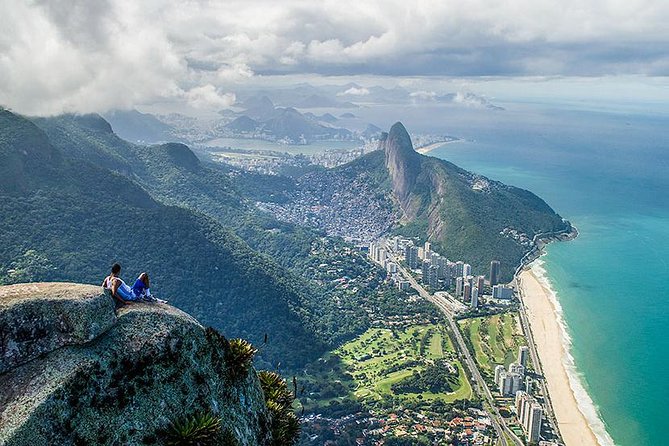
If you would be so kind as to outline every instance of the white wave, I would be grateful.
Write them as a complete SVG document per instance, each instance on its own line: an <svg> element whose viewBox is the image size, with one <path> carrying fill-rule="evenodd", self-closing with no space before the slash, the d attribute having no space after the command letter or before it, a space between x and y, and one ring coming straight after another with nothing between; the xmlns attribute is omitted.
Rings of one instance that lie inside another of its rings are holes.
<svg viewBox="0 0 669 446"><path fill-rule="evenodd" d="M529 266L537 279L547 292L550 299L556 311L558 324L561 332L565 356L562 360L564 366L568 377L570 387L577 402L578 408L585 418L601 446L616 446L613 440L608 432L597 407L588 393L583 383L583 375L577 368L571 353L572 340L568 332L567 326L563 317L563 311L556 293L553 287L547 272L544 266L545 262L542 258L538 258Z"/></svg>

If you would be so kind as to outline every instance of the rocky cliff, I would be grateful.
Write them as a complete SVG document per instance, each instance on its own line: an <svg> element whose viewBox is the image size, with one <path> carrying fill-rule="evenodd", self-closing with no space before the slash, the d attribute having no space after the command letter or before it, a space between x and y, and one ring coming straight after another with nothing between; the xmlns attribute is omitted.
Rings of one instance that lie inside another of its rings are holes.
<svg viewBox="0 0 669 446"><path fill-rule="evenodd" d="M391 128L388 134L381 138L380 147L384 152L385 156L385 163L392 182L392 187L402 209L406 212L410 206L410 194L416 182L417 177L420 173L421 169L421 156L414 149L408 133L402 123L396 122Z"/></svg>
<svg viewBox="0 0 669 446"><path fill-rule="evenodd" d="M463 260L473 265L477 274L485 273L491 260L500 260L502 264L502 275L504 279L510 280L514 270L524 255L532 249L532 238L538 234L568 232L572 226L557 214L540 198L526 190L504 184L465 170L445 160L419 154L414 150L409 134L400 122L393 125L380 147L384 153L385 166L391 183L391 194L401 210L401 226L396 232L430 241L437 250L453 260Z"/></svg>
<svg viewBox="0 0 669 446"><path fill-rule="evenodd" d="M208 412L220 419L223 429L242 445L268 444L270 434L267 408L256 373L252 368L242 374L229 372L231 366L226 355L226 340L216 333L203 327L192 317L168 305L152 304L134 304L115 311L112 299L97 286L63 283L35 283L0 287L0 445L159 444L170 424L198 413Z"/></svg>

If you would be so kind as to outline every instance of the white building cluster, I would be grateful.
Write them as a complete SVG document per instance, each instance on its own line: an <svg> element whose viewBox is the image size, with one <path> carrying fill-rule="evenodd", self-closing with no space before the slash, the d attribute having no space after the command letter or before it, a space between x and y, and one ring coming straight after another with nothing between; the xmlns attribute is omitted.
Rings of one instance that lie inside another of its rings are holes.
<svg viewBox="0 0 669 446"><path fill-rule="evenodd" d="M471 265L462 261L451 262L446 256L434 251L430 242L426 242L421 246L416 246L413 240L399 237L393 237L387 240L383 239L369 244L369 256L372 260L381 265L392 275L400 290L408 290L411 286L398 275L398 264L388 261L389 253L403 258L408 268L421 276L422 284L429 286L430 291L451 290L454 285L453 295L474 310L484 301L483 297L488 289L484 275L472 275L473 270ZM493 277L495 283L492 289L492 298L508 300L513 297L513 288L498 283L500 272L500 262L495 260L491 262L490 273Z"/></svg>
<svg viewBox="0 0 669 446"><path fill-rule="evenodd" d="M380 244L374 242L370 242L368 249L368 254L371 259L375 262L381 265L388 273L393 274L397 273L397 264L388 260L388 253L387 249Z"/></svg>
<svg viewBox="0 0 669 446"><path fill-rule="evenodd" d="M476 309L483 294L485 285L485 276L473 276L470 274L464 275L472 270L469 264L462 264L463 275L455 278L455 297L459 298L465 303L469 304L471 309ZM456 264L458 269L459 269L459 265Z"/></svg>
<svg viewBox="0 0 669 446"><path fill-rule="evenodd" d="M531 377L525 375L529 354L529 348L526 346L520 346L518 353L517 361L509 365L508 370L502 365L495 366L495 371L494 380L499 392L503 396L515 396L515 406L519 422L525 431L529 443L538 443L543 415L543 410L541 405L531 396L532 388L532 381Z"/></svg>
<svg viewBox="0 0 669 446"><path fill-rule="evenodd" d="M528 352L528 346L521 346L519 349L517 361L509 365L508 370L502 365L495 366L494 380L499 392L503 396L512 396L525 387L525 388L530 384L525 382L525 372L527 364Z"/></svg>
<svg viewBox="0 0 669 446"><path fill-rule="evenodd" d="M543 410L541 405L528 393L524 391L517 391L515 398L515 406L518 419L526 434L527 442L535 444L539 441L543 417Z"/></svg>

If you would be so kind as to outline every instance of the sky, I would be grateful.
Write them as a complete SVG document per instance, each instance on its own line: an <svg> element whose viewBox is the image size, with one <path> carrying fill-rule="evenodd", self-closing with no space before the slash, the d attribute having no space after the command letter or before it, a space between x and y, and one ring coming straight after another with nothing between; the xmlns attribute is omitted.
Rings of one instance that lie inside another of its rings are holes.
<svg viewBox="0 0 669 446"><path fill-rule="evenodd" d="M669 64L669 2L663 0L459 0L411 1L379 0L352 1L252 0L201 1L109 0L0 0L0 104L22 113L46 115L67 112L100 112L116 108L132 108L139 104L174 103L197 109L222 109L235 104L237 90L254 85L292 81L358 78L408 84L440 80L479 86L490 80L520 85L528 79L535 85L548 79L582 79L585 93L594 78L616 85L617 79L647 79L640 82L666 89ZM349 96L364 94L363 90L348 92Z"/></svg>

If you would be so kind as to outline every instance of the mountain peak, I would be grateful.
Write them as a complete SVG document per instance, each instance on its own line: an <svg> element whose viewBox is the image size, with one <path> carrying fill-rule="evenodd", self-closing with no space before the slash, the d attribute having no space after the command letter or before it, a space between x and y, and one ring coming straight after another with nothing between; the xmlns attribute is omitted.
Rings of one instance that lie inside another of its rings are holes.
<svg viewBox="0 0 669 446"><path fill-rule="evenodd" d="M402 207L405 208L412 188L420 171L421 155L414 150L410 137L405 127L401 122L397 122L391 128L389 132L381 142L382 148L384 149L386 165L392 179L393 190Z"/></svg>
<svg viewBox="0 0 669 446"><path fill-rule="evenodd" d="M100 115L96 113L89 114L78 114L64 115L77 123L81 126L86 128L104 133L110 134L114 133L111 124L104 118Z"/></svg>
<svg viewBox="0 0 669 446"><path fill-rule="evenodd" d="M410 136L403 124L398 121L391 128L386 138L387 145L400 151L408 156L415 156L412 154L417 154L414 149Z"/></svg>

